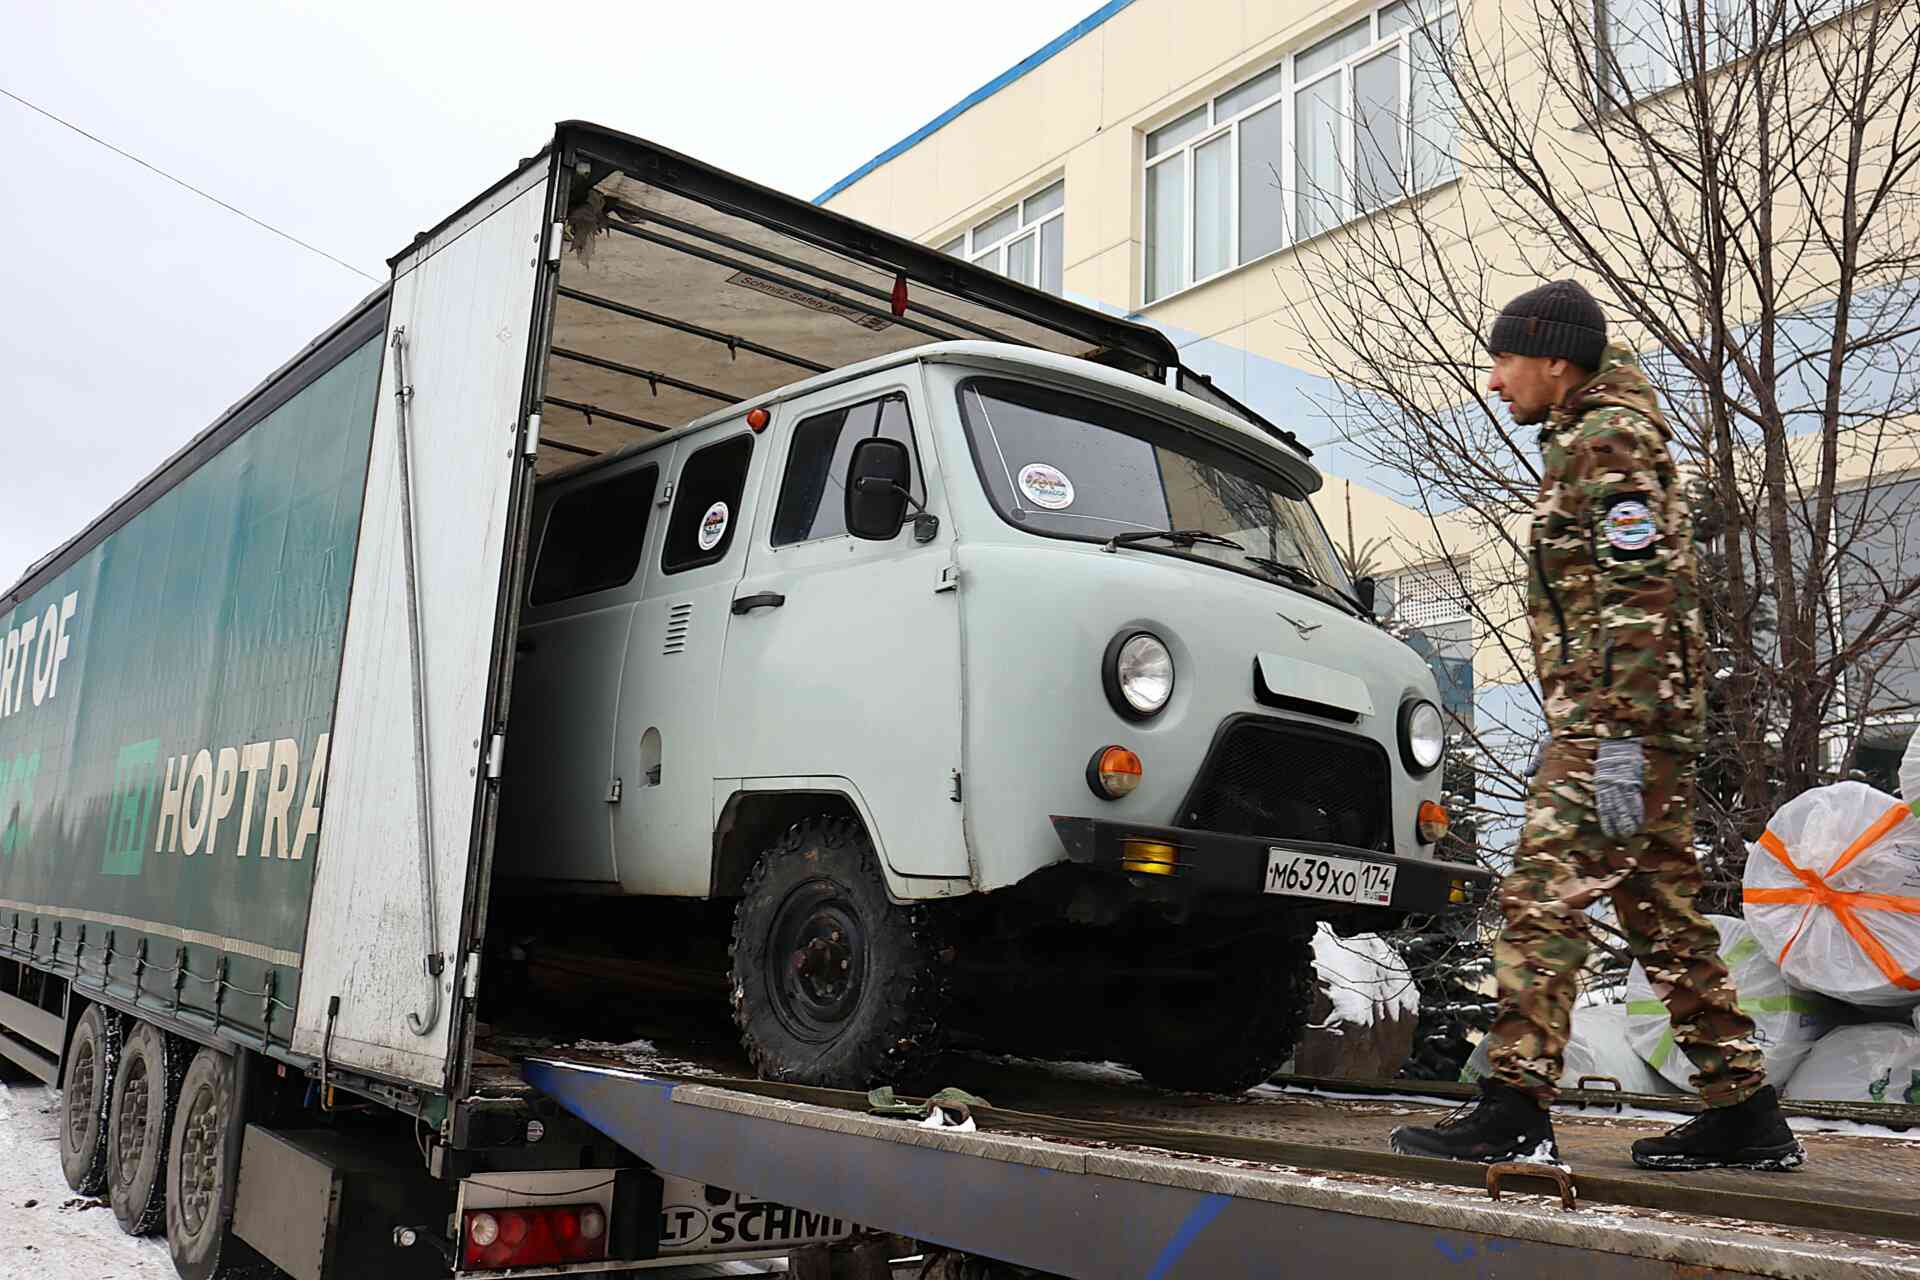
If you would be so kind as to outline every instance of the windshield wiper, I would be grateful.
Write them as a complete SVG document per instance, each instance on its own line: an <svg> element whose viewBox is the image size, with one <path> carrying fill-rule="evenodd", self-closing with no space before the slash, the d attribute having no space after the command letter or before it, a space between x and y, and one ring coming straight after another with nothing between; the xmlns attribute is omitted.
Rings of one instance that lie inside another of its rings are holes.
<svg viewBox="0 0 1920 1280"><path fill-rule="evenodd" d="M1165 540L1185 549L1199 543L1223 546L1239 551L1245 550L1241 543L1204 530L1141 530L1116 535L1103 544L1103 549L1112 552L1125 545L1152 540Z"/></svg>
<svg viewBox="0 0 1920 1280"><path fill-rule="evenodd" d="M1364 618L1366 612L1359 602L1342 591L1301 566L1271 558L1250 555L1245 558L1255 566L1283 576L1304 587L1323 589L1350 606Z"/></svg>

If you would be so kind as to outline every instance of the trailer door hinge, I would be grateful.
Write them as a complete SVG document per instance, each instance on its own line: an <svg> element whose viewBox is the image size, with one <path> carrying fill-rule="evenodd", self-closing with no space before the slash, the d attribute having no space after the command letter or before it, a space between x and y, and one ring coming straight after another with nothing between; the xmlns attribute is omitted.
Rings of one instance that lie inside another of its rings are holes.
<svg viewBox="0 0 1920 1280"><path fill-rule="evenodd" d="M527 421L525 442L523 450L524 456L531 458L535 457L538 452L542 422L541 416L538 412L528 415Z"/></svg>
<svg viewBox="0 0 1920 1280"><path fill-rule="evenodd" d="M504 733L496 733L490 738L486 761L486 776L488 780L499 780L502 774L505 746Z"/></svg>
<svg viewBox="0 0 1920 1280"><path fill-rule="evenodd" d="M552 263L559 263L563 250L565 226L564 222L556 221L550 225L547 253L547 262Z"/></svg>
<svg viewBox="0 0 1920 1280"><path fill-rule="evenodd" d="M963 779L961 771L955 769L951 774L951 783L950 798L955 802L961 802L963 798Z"/></svg>
<svg viewBox="0 0 1920 1280"><path fill-rule="evenodd" d="M620 802L622 797L623 781L621 777L614 777L610 783L606 798L606 802L610 804L616 804Z"/></svg>
<svg viewBox="0 0 1920 1280"><path fill-rule="evenodd" d="M470 1000L476 998L478 980L482 956L481 951L475 950L467 954L463 982L463 993L465 998Z"/></svg>

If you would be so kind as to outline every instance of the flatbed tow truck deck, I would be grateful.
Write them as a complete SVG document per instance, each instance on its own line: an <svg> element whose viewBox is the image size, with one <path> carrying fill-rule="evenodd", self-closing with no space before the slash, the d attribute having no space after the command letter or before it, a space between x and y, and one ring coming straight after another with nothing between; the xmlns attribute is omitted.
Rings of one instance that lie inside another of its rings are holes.
<svg viewBox="0 0 1920 1280"><path fill-rule="evenodd" d="M1407 1275L1417 1268L1472 1275L1866 1277L1920 1277L1920 1208L1908 1191L1920 1181L1920 1144L1889 1130L1867 1134L1825 1106L1797 1121L1810 1158L1797 1173L1647 1173L1626 1158L1631 1140L1681 1119L1644 1110L1677 1101L1578 1093L1603 1108L1562 1106L1555 1127L1579 1197L1568 1211L1550 1179L1506 1179L1493 1200L1482 1167L1392 1154L1384 1145L1389 1127L1442 1115L1451 1101L1400 1095L1330 1097L1273 1085L1240 1098L1164 1094L1111 1073L957 1054L945 1059L954 1082L994 1104L974 1111L975 1132L870 1115L866 1095L709 1074L683 1058L601 1047L544 1050L518 1064L523 1081L661 1170L846 1218L938 1246L1066 1276ZM1920 1121L1905 1107L1884 1109L1892 1121Z"/></svg>

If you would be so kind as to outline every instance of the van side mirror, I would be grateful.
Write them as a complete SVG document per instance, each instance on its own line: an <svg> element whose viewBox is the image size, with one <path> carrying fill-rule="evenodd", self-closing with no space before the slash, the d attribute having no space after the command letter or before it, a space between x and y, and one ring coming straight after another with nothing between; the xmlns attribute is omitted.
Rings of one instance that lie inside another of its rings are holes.
<svg viewBox="0 0 1920 1280"><path fill-rule="evenodd" d="M1377 586L1376 579L1370 575L1354 579L1355 596L1369 617L1377 617Z"/></svg>
<svg viewBox="0 0 1920 1280"><path fill-rule="evenodd" d="M911 460L905 444L893 439L877 436L858 441L851 455L845 487L845 527L856 538L879 541L890 540L902 530L911 496Z"/></svg>

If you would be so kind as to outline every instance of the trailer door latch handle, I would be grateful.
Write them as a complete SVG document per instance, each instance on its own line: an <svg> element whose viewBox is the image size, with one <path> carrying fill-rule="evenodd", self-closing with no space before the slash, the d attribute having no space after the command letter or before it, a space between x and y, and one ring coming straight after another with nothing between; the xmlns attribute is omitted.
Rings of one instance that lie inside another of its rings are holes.
<svg viewBox="0 0 1920 1280"><path fill-rule="evenodd" d="M762 592L734 599L731 606L731 612L735 615L743 615L759 607L777 608L784 605L786 598L783 594L771 592Z"/></svg>

